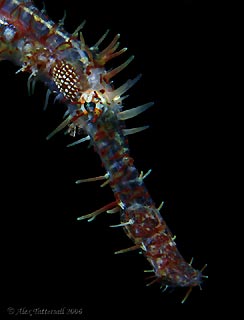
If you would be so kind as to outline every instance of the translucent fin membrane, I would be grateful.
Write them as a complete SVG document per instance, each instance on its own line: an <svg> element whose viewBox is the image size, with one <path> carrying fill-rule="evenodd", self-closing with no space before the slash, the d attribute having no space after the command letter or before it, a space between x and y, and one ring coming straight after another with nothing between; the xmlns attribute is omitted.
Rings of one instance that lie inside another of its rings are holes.
<svg viewBox="0 0 244 320"><path fill-rule="evenodd" d="M34 72L32 72L28 78L27 83L28 95L31 96L34 92L35 87L35 83L36 79L35 80L36 75L36 71Z"/></svg>
<svg viewBox="0 0 244 320"><path fill-rule="evenodd" d="M152 172L152 169L150 169L144 174L142 170L139 177L139 178L143 180Z"/></svg>
<svg viewBox="0 0 244 320"><path fill-rule="evenodd" d="M115 227L123 227L128 225L132 225L134 222L133 218L132 220L131 218L128 222L122 223L115 225L111 225L109 226L114 228Z"/></svg>
<svg viewBox="0 0 244 320"><path fill-rule="evenodd" d="M90 137L88 136L85 137L80 139L74 142L67 145L67 147L71 147L84 142L87 141L91 140L90 139Z"/></svg>
<svg viewBox="0 0 244 320"><path fill-rule="evenodd" d="M75 30L72 35L75 37L78 37L79 33L83 28L86 23L86 20L84 20Z"/></svg>
<svg viewBox="0 0 244 320"><path fill-rule="evenodd" d="M189 290L188 288L187 292L185 296L181 302L182 304L186 301L190 294L193 288L194 287L189 287Z"/></svg>
<svg viewBox="0 0 244 320"><path fill-rule="evenodd" d="M117 201L113 201L115 202L112 202L107 205L106 205L99 209L91 213L77 218L77 220L81 220L88 219L88 222L90 222L95 219L96 216L112 208L117 207Z"/></svg>
<svg viewBox="0 0 244 320"><path fill-rule="evenodd" d="M64 25L65 20L67 16L67 13L65 9L64 12L63 18L59 20L58 25L59 27L63 27Z"/></svg>
<svg viewBox="0 0 244 320"><path fill-rule="evenodd" d="M68 116L58 127L49 134L46 138L48 141L51 138L57 133L63 129L68 125L72 118L72 116Z"/></svg>
<svg viewBox="0 0 244 320"><path fill-rule="evenodd" d="M117 116L119 120L126 120L134 117L145 111L149 108L155 103L151 102L150 102L131 109L120 112L119 112Z"/></svg>
<svg viewBox="0 0 244 320"><path fill-rule="evenodd" d="M132 79L130 79L127 81L121 86L112 92L112 94L111 99L114 100L119 99L121 95L122 95L127 91L134 85L139 81L142 75L140 73L136 78Z"/></svg>
<svg viewBox="0 0 244 320"><path fill-rule="evenodd" d="M120 211L120 207L118 206L114 208L106 211L106 213L111 214L112 214L116 213Z"/></svg>
<svg viewBox="0 0 244 320"><path fill-rule="evenodd" d="M159 212L161 210L164 205L164 201L162 201L157 209Z"/></svg>
<svg viewBox="0 0 244 320"><path fill-rule="evenodd" d="M75 182L77 184L79 184L89 182L99 181L103 180L107 180L109 178L109 174L108 173L102 176L100 176L84 179L80 179Z"/></svg>
<svg viewBox="0 0 244 320"><path fill-rule="evenodd" d="M105 74L105 76L103 77L106 82L109 82L111 78L112 78L117 74L120 72L129 65L129 64L134 58L134 56L132 56L122 64L116 68L112 70Z"/></svg>
<svg viewBox="0 0 244 320"><path fill-rule="evenodd" d="M126 51L127 49L128 48L124 48L120 50L117 53L116 51L118 48L120 43L118 41L119 37L120 39L120 34L117 34L109 45L95 57L97 62L100 66L104 66L108 61L120 55ZM107 35L108 31L105 32L105 33L91 49L97 48L98 46L99 45L100 45Z"/></svg>
<svg viewBox="0 0 244 320"><path fill-rule="evenodd" d="M125 136L140 132L149 128L149 126L143 126L141 127L134 128L128 129L123 129L123 133Z"/></svg>
<svg viewBox="0 0 244 320"><path fill-rule="evenodd" d="M110 30L108 28L106 31L98 41L90 48L91 50L95 48L98 48L99 46L104 40L107 36Z"/></svg>
<svg viewBox="0 0 244 320"><path fill-rule="evenodd" d="M128 252L136 250L141 249L141 245L139 244L137 245L135 245L131 247L124 249L114 252L114 254L119 254Z"/></svg>
<svg viewBox="0 0 244 320"><path fill-rule="evenodd" d="M47 108L50 96L52 92L50 92L52 91L48 89L46 93L46 94L43 110L45 111Z"/></svg>
<svg viewBox="0 0 244 320"><path fill-rule="evenodd" d="M120 38L120 34L116 34L114 38L108 46L102 51L101 51L99 55L104 58L108 56L110 53L115 51L117 46L118 39Z"/></svg>

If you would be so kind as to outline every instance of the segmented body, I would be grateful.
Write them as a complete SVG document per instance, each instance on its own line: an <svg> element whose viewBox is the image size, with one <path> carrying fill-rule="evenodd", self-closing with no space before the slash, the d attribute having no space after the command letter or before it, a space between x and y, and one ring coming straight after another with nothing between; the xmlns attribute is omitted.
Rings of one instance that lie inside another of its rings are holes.
<svg viewBox="0 0 244 320"><path fill-rule="evenodd" d="M43 81L48 87L67 107L67 117L64 121L48 138L58 131L67 127L70 134L75 136L84 131L87 136L80 141L89 140L100 157L106 172L105 176L86 180L88 181L105 179L110 185L116 198L113 202L94 212L78 219L93 219L99 214L105 211L113 212L120 211L121 225L130 239L134 242L134 246L130 249L121 250L121 252L140 248L146 258L152 266L155 273L155 281L174 287L192 287L200 285L202 274L183 259L176 246L174 238L155 205L144 183L144 177L134 166L127 142L126 135L145 129L145 127L135 129L131 131L125 128L125 120L142 112L152 105L151 103L123 112L123 95L140 77L130 80L115 90L110 83L110 79L128 65L132 58L128 59L125 63L111 71L107 71L105 67L106 62L123 53L125 49L117 51L119 34L117 35L109 46L100 52L98 47L101 43L103 38L94 46L89 48L85 43L82 36L79 41L76 34L70 35L60 26L51 21L46 15L38 10L31 1L4 0L0 2L0 60L8 59L20 66L19 71L25 71L30 73L30 80L34 77ZM85 182L81 180L77 182Z"/></svg>

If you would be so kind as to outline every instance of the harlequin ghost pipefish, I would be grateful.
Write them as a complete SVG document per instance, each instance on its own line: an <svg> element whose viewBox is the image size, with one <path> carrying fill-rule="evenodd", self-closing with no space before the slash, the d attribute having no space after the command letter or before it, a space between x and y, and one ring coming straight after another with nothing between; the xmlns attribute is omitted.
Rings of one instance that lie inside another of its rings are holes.
<svg viewBox="0 0 244 320"><path fill-rule="evenodd" d="M161 206L157 208L145 186L144 179L150 172L145 174L139 173L130 154L127 136L145 130L147 126L129 129L125 125L125 120L135 117L152 106L151 102L126 110L124 108L125 93L139 80L140 76L130 79L118 88L114 88L111 82L112 78L126 67L132 61L133 56L117 67L111 70L106 70L106 63L124 53L126 48L118 49L120 34L116 35L108 46L100 50L108 31L91 48L86 44L81 31L83 24L78 27L74 33L70 34L64 30L62 22L56 24L48 18L44 10L40 11L31 0L0 0L0 60L10 60L20 67L16 73L23 72L29 73L28 84L29 92L32 86L32 81L42 80L48 88L44 108L46 108L50 94L55 94L57 100L61 101L67 108L64 121L46 138L49 139L55 134L64 129L73 137L83 136L68 146L75 145L88 140L100 158L105 169L105 175L76 181L77 184L87 182L104 180L103 185L109 184L114 194L114 201L91 213L76 219L91 221L104 212L112 213L120 212L120 223L115 227L122 227L127 235L133 241L133 247L115 252L122 253L133 250L140 249L145 257L151 265L154 274L152 283L157 282L166 287L185 287L189 288L182 302L187 298L193 287L200 286L203 277L202 270L195 270L192 265L184 260L177 248L173 236L160 213Z"/></svg>

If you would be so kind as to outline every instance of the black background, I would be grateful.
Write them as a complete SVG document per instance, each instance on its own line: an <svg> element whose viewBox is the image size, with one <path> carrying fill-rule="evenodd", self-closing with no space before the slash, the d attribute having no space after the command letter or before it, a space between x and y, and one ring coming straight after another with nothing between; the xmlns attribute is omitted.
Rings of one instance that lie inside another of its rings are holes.
<svg viewBox="0 0 244 320"><path fill-rule="evenodd" d="M44 113L45 87L37 82L34 95L29 97L27 91L27 74L15 74L17 68L9 62L1 62L1 173L2 289L4 298L2 310L6 315L8 307L33 309L40 308L57 309L61 307L83 309L83 319L116 318L120 315L128 319L172 317L177 310L184 309L187 316L191 316L190 307L197 306L201 312L206 312L208 304L208 280L203 282L201 290L195 288L183 307L180 302L187 290L179 288L161 293L157 285L145 287L147 275L142 270L150 268L145 259L136 252L114 256L114 251L131 246L122 229L112 229L108 225L120 223L117 215L102 215L92 222L76 221L77 217L97 209L114 200L110 187L100 188L98 183L75 185L74 180L104 174L99 158L87 144L65 148L72 140L60 133L48 142L44 139L62 120L65 107L50 100L48 110ZM115 1L95 3L72 0L65 1L45 1L48 14L55 22L61 19L65 9L67 14L65 26L70 33L86 18L87 22L83 33L88 45L92 46L107 29L111 29L106 45L116 33L121 33L121 46L128 46L128 52L110 64L115 65L134 53L135 59L114 81L115 87L142 72L143 77L130 91L130 97L124 102L127 108L151 101L155 101L154 107L138 117L127 122L129 127L150 124L150 129L129 138L131 154L138 169L145 172L151 168L152 172L145 181L150 193L158 206L163 199L165 203L161 213L172 231L177 235L176 242L182 255L189 261L194 257L193 265L200 270L208 261L209 220L211 208L209 204L209 167L211 159L206 140L208 131L205 95L208 90L206 79L206 37L205 32L208 22L204 12L205 8L197 6L191 1L157 3L153 1L135 4Z"/></svg>

